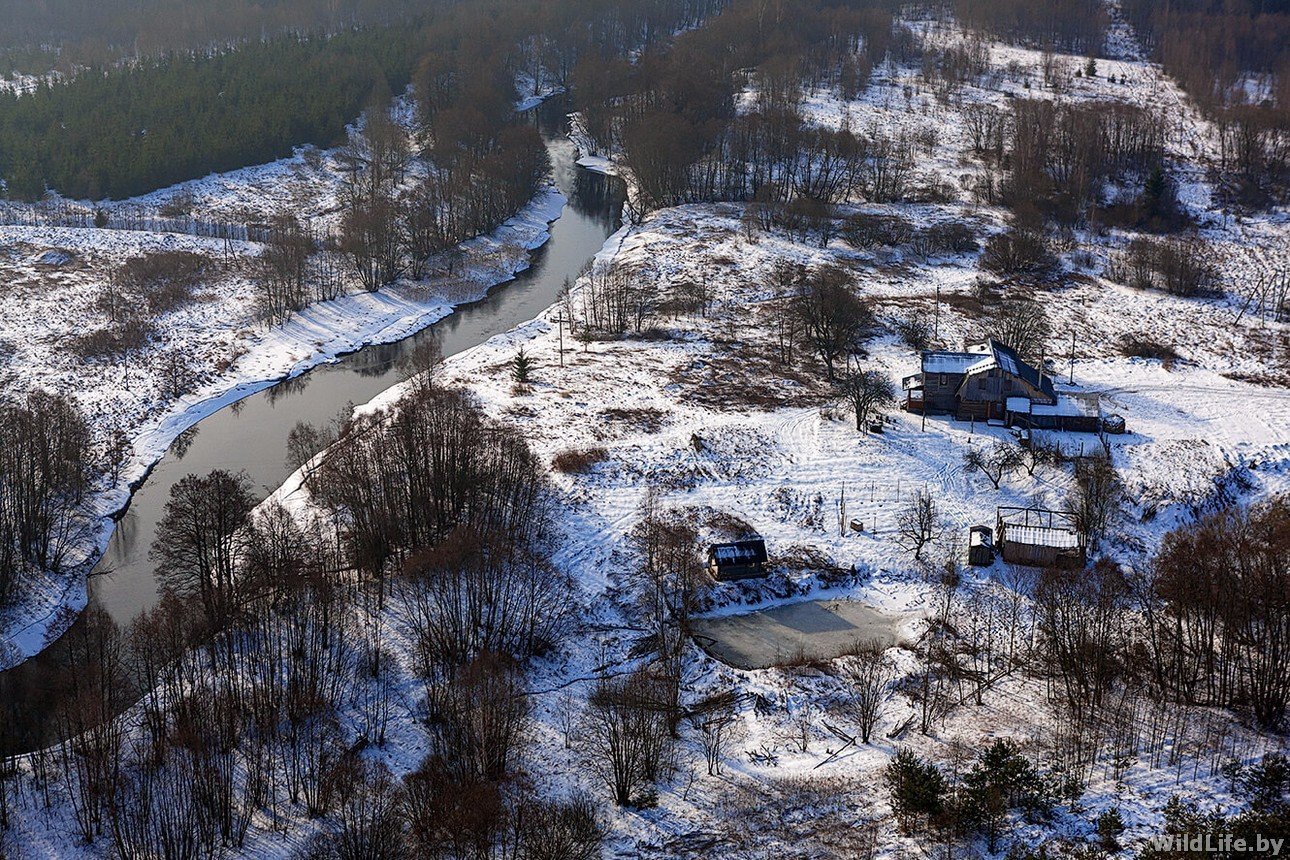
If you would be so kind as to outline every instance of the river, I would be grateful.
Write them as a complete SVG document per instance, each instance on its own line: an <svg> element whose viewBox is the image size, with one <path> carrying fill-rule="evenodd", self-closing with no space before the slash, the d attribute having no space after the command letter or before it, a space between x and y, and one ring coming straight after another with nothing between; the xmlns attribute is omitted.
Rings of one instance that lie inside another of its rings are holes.
<svg viewBox="0 0 1290 860"><path fill-rule="evenodd" d="M289 476L286 441L290 431L300 420L322 426L352 405L364 403L402 379L401 360L429 338L437 338L445 358L468 349L533 318L555 303L567 279L571 283L619 226L624 192L621 181L576 166L577 151L569 138L565 99L555 98L532 111L550 156L554 180L567 201L545 244L534 252L531 267L492 291L484 300L457 308L453 314L403 341L369 346L245 398L206 417L177 440L134 493L89 581L90 603L101 606L123 627L158 601L158 589L149 550L171 488L186 475L203 475L216 468L247 473L258 496L265 497ZM37 701L49 699L55 656L47 652L0 676L0 719L19 714L29 720L45 709Z"/></svg>

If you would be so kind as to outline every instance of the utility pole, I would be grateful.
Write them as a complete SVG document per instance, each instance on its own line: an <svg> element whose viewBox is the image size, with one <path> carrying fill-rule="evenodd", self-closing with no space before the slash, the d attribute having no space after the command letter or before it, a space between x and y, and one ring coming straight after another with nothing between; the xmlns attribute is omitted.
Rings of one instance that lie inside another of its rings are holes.
<svg viewBox="0 0 1290 860"><path fill-rule="evenodd" d="M1073 372L1075 357L1075 347L1076 337L1075 332L1072 328L1071 337L1071 350L1069 368L1069 384L1073 385Z"/></svg>
<svg viewBox="0 0 1290 860"><path fill-rule="evenodd" d="M936 284L934 316L934 338L939 339L939 317L940 289L939 284Z"/></svg>
<svg viewBox="0 0 1290 860"><path fill-rule="evenodd" d="M563 329L567 321L562 315L553 320L558 323L559 333L559 363L561 367L564 367Z"/></svg>

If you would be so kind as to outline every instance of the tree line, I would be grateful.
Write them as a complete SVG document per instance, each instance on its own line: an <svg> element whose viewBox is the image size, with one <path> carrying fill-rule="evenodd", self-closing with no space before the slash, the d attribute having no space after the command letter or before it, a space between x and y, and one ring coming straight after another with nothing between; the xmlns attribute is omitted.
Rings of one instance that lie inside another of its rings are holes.
<svg viewBox="0 0 1290 860"><path fill-rule="evenodd" d="M1220 148L1221 188L1228 201L1259 208L1285 199L1290 183L1290 46L1290 13L1280 4L1254 0L1216 4L1195 0L1172 0L1162 3L1145 0L1128 0L1123 10L1155 57L1218 126Z"/></svg>
<svg viewBox="0 0 1290 860"><path fill-rule="evenodd" d="M891 199L889 171L904 152L903 143L884 134L808 129L798 110L803 86L833 84L855 93L867 82L871 63L883 59L891 40L891 11L882 4L828 4L796 0L772 5L769 12L739 5L726 11L709 26L680 36L665 49L649 53L633 66L591 56L575 68L570 79L588 130L602 146L622 151L639 189L638 203L646 210L697 201L762 199L779 204L796 198L835 204L866 183L875 195ZM759 100L754 113L735 111L735 96L746 80L745 70L754 70Z"/></svg>
<svg viewBox="0 0 1290 860"><path fill-rule="evenodd" d="M333 33L354 26L391 24L424 12L426 4L401 0L350 0L340 3L317 0L285 0L268 4L236 0L102 0L56 0L35 4L14 0L1 0L0 13L7 25L0 39L0 57L9 60L3 69L38 75L53 69L67 75L87 66L100 66L121 60L161 55L173 51L204 49L293 32L302 33Z"/></svg>
<svg viewBox="0 0 1290 860"><path fill-rule="evenodd" d="M88 526L81 507L94 475L89 426L70 400L57 395L31 394L23 401L0 404L0 610L24 600L28 574L35 570L60 570Z"/></svg>
<svg viewBox="0 0 1290 860"><path fill-rule="evenodd" d="M454 5L420 23L347 29L312 36L292 34L209 51L177 52L128 64L111 64L85 69L65 81L42 83L33 94L0 97L0 170L10 195L31 200L52 189L68 196L98 199L132 196L192 178L284 157L301 144L333 145L367 102L401 92L416 74L424 95L422 103L433 112L446 107L440 95L462 108L451 115L471 134L470 125L487 119L489 107L472 113L469 96L481 96L488 107L514 97L514 79L521 74L536 85L561 81L581 56L591 53L619 56L698 21L721 7L717 0L683 0L644 7L616 0L590 13L571 0L537 7L511 0Z"/></svg>

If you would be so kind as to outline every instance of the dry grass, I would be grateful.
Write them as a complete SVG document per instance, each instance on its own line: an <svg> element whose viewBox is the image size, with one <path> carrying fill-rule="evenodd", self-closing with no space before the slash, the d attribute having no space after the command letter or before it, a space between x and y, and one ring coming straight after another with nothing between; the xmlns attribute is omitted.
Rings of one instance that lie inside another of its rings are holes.
<svg viewBox="0 0 1290 860"><path fill-rule="evenodd" d="M1120 353L1127 357L1133 357L1161 361L1164 369L1170 369L1183 358L1172 346L1143 335L1129 335L1122 339L1120 345Z"/></svg>

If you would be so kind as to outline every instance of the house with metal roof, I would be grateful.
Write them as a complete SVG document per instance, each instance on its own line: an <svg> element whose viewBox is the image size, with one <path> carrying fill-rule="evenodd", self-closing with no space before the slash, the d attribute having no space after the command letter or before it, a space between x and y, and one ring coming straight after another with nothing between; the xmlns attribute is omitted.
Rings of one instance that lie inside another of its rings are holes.
<svg viewBox="0 0 1290 860"><path fill-rule="evenodd" d="M991 338L982 343L971 345L961 352L936 350L921 352L921 372L903 379L907 410L932 414L951 414L961 419L1007 419L1010 399L1013 406L1020 408L1021 401L1042 407L1056 408L1059 399L1051 378L1039 369L1022 360L1015 350Z"/></svg>

